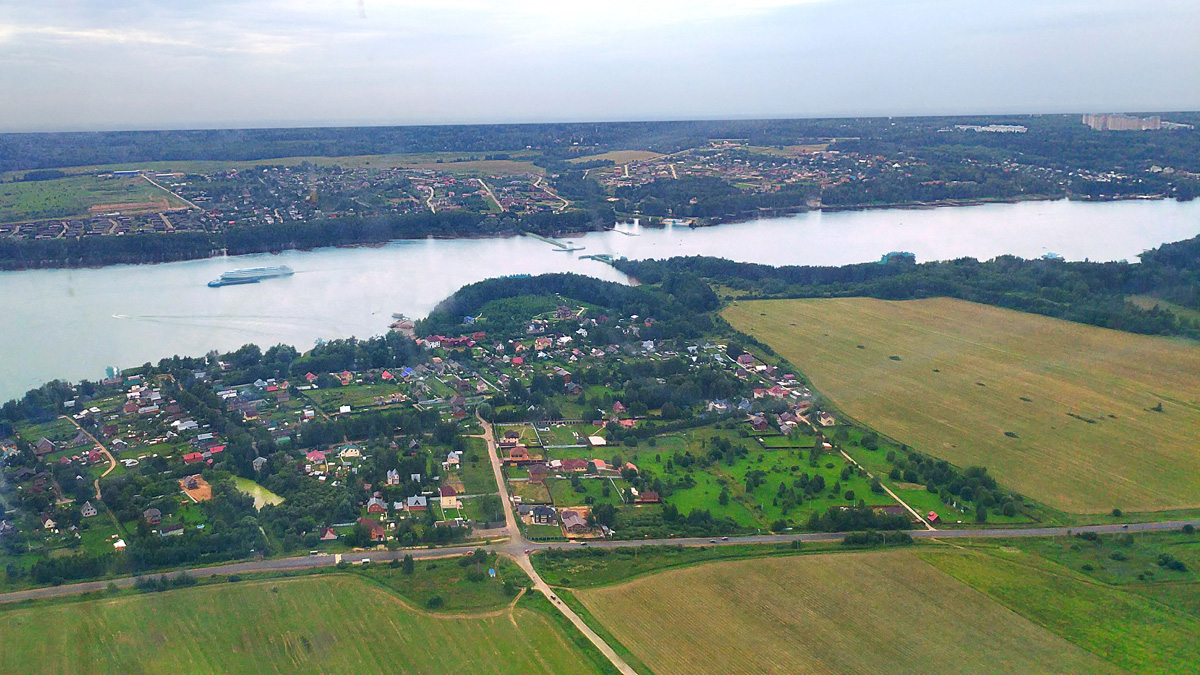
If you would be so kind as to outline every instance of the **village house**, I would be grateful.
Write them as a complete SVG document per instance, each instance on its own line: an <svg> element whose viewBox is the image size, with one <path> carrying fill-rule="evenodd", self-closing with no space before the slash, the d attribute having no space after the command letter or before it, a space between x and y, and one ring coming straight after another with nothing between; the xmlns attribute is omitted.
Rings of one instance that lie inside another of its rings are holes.
<svg viewBox="0 0 1200 675"><path fill-rule="evenodd" d="M534 523L539 524L551 525L556 524L556 510L552 507L543 505L539 505L532 508L531 515Z"/></svg>
<svg viewBox="0 0 1200 675"><path fill-rule="evenodd" d="M564 510L561 515L563 526L568 533L573 534L585 534L589 529L586 519L581 516L578 512L571 510Z"/></svg>
<svg viewBox="0 0 1200 675"><path fill-rule="evenodd" d="M406 498L405 509L411 512L424 512L427 508L427 499L425 496L417 495Z"/></svg>
<svg viewBox="0 0 1200 675"><path fill-rule="evenodd" d="M162 520L162 516L161 512L158 508L152 507L147 509L143 513L143 517L147 524L151 526L156 526L161 524Z"/></svg>
<svg viewBox="0 0 1200 675"><path fill-rule="evenodd" d="M382 523L376 520L370 518L362 517L357 522L367 528L369 540L373 542L383 542L386 538L386 531Z"/></svg>
<svg viewBox="0 0 1200 675"><path fill-rule="evenodd" d="M440 506L444 509L456 509L460 508L460 503L457 492L453 487L448 485L439 487Z"/></svg>
<svg viewBox="0 0 1200 675"><path fill-rule="evenodd" d="M381 498L374 496L369 499L366 506L366 510L368 514L387 514L387 505Z"/></svg>
<svg viewBox="0 0 1200 675"><path fill-rule="evenodd" d="M530 478L530 483L535 484L543 484L549 473L549 468L544 464L533 464L528 466L528 470Z"/></svg>
<svg viewBox="0 0 1200 675"><path fill-rule="evenodd" d="M320 541L330 541L338 539L338 535L336 531L331 527L325 527L319 537Z"/></svg>
<svg viewBox="0 0 1200 675"><path fill-rule="evenodd" d="M80 511L82 517L89 518L97 515L97 509L92 505L90 501L85 501Z"/></svg>

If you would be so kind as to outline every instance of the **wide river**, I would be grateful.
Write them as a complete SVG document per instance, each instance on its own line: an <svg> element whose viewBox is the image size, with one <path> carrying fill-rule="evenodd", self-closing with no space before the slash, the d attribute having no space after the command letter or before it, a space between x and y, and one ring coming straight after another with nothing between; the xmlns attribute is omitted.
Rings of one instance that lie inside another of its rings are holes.
<svg viewBox="0 0 1200 675"><path fill-rule="evenodd" d="M808 214L706 228L645 229L623 225L619 231L587 234L573 240L587 250L567 254L533 238L398 241L376 248L335 248L157 264L69 270L42 270L0 273L0 402L51 379L100 379L108 365L127 367L173 355L201 355L212 349L230 350L251 341L265 347L282 342L307 350L318 339L382 334L396 311L417 319L462 285L500 275L570 271L626 282L625 276L599 261L578 259L580 255L604 253L638 259L700 254L770 264L837 265L876 260L888 251L911 251L921 262L969 256L984 260L1004 253L1033 258L1052 251L1071 260L1133 260L1143 250L1200 234L1200 202L1150 201L1087 203L1063 201L909 210L880 210ZM205 284L229 269L284 264L296 269L296 275L249 285L209 288Z"/></svg>

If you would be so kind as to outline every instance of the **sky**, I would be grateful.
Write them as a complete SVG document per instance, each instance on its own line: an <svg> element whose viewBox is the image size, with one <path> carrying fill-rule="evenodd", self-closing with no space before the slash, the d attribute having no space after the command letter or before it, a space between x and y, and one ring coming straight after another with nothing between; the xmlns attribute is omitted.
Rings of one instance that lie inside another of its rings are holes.
<svg viewBox="0 0 1200 675"><path fill-rule="evenodd" d="M165 0L0 0L0 131L39 131L336 125L518 122L1198 110L1200 104L1200 0L745 0L268 0L260 2Z"/></svg>

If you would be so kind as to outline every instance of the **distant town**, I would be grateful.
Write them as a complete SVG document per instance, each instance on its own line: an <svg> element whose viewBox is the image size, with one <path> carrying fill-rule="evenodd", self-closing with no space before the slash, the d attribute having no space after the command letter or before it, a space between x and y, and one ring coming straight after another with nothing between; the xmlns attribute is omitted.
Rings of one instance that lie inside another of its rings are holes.
<svg viewBox="0 0 1200 675"><path fill-rule="evenodd" d="M623 218L694 226L809 210L1047 198L1109 199L1195 196L1200 184L1200 168L1186 151L1196 144L1193 123L1116 114L1090 114L1079 117L985 120L908 119L882 125L846 119L836 126L810 124L785 133L774 131L747 138L680 139L662 152L640 139L643 149L618 148L620 141L589 144L586 137L548 138L541 144L503 152L447 152L200 162L162 159L116 168L68 167L7 172L0 187L0 236L10 240L71 242L110 236L193 234L212 236L211 247L222 248L220 233L324 222L388 220L399 235L473 236L530 230L551 234L608 226ZM1124 131L1164 134L1162 158L1121 158L1131 138ZM1061 135L1099 134L1090 147L1058 148ZM432 229L404 224L423 214L436 220Z"/></svg>

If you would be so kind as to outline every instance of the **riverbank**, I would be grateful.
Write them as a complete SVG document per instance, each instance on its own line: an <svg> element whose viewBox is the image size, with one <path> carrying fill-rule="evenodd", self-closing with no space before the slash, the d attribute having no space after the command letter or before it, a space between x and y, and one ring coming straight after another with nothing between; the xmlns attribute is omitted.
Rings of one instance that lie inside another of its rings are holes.
<svg viewBox="0 0 1200 675"><path fill-rule="evenodd" d="M80 239L31 240L0 238L0 272L52 269L95 269L120 265L160 264L234 256L313 251L326 248L384 247L393 242L429 240L499 240L531 235L565 252L582 250L581 246L561 244L560 239L579 238L597 233L616 232L615 223L593 223L583 211L553 215L540 219L533 228L517 220L516 226L497 226L499 221L489 217L479 218L474 214L420 214L389 219L363 219L355 218L287 224L251 230L236 230L214 233L162 233ZM1029 195L1019 197L855 205L806 205L710 218L694 218L687 227L695 229L796 217L811 213L836 213L878 211L914 211L954 207L968 207L1039 202L1075 201L1052 195ZM1176 201L1172 198L1156 195L1097 200L1080 198L1077 203L1107 203L1137 201ZM649 229L672 229L665 225L647 223L640 226Z"/></svg>
<svg viewBox="0 0 1200 675"><path fill-rule="evenodd" d="M677 226L661 229L626 223L616 230L586 232L570 239L588 250L574 254L524 236L402 239L351 247L325 247L164 263L0 272L0 306L9 329L0 332L0 401L15 397L56 377L73 380L101 378L107 365L129 366L179 354L203 354L213 349L234 350L245 344L311 346L315 340L385 334L395 311L417 320L464 285L505 275L571 272L629 284L629 277L593 256L634 259L705 256L772 265L839 265L877 261L890 251L910 251L922 262L970 257L985 260L1003 254L1035 259L1051 251L1069 260L1133 260L1147 248L1200 235L1200 202L1138 201L1100 204L1062 200L974 206L960 209L869 210L829 213L814 211L784 218L693 228ZM249 285L207 288L207 282L234 268L288 265L296 275Z"/></svg>

